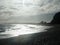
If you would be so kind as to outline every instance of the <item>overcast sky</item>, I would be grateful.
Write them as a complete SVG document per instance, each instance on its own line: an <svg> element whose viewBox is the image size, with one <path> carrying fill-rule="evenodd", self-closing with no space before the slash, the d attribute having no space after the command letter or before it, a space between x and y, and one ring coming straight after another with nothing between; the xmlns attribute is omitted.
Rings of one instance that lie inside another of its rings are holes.
<svg viewBox="0 0 60 45"><path fill-rule="evenodd" d="M55 13L60 11L60 0L0 0L0 23L29 23L27 22L31 23L29 22L33 23L32 22L34 23L42 21L50 22L52 19Z"/></svg>

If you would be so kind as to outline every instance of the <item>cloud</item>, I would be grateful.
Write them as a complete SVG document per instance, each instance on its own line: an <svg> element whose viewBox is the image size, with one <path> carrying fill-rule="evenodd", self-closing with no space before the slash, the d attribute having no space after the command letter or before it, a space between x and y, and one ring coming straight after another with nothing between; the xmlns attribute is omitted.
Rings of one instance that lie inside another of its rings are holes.
<svg viewBox="0 0 60 45"><path fill-rule="evenodd" d="M1 1L1 4L0 5L1 5L0 10L3 10L4 11L4 10L8 10L7 12L9 11L13 11L13 13L16 13L14 15L16 14L16 15L23 15L23 16L25 15L25 16L27 15L28 17L29 15L37 15L37 14L41 14L41 13L51 13L51 12L57 12L57 11L60 11L60 0L24 0L22 1L22 0L8 0L6 1L6 0L4 0L2 1L0 0ZM29 6L27 4L29 4ZM3 2L3 5L2 5ZM12 15L13 15L13 14Z"/></svg>
<svg viewBox="0 0 60 45"><path fill-rule="evenodd" d="M49 3L49 2L45 5L40 8L40 12L44 12L49 13L47 12L53 13L51 12L56 12L60 11L60 1L58 0L53 0L52 3Z"/></svg>
<svg viewBox="0 0 60 45"><path fill-rule="evenodd" d="M17 21L19 18L20 22L24 22L22 21L27 22L33 22L37 21L37 22L41 20L39 19L43 20L45 19L45 21L47 21L52 20L49 18L48 20L45 18L47 17L51 17L52 18L53 13L55 13L59 11L60 11L60 0L22 0L24 1L20 0L0 0L0 21L4 21L8 22L6 21L11 22L9 21L14 22L16 21L13 20L16 20ZM40 17L45 17L44 19L43 19ZM51 15L50 16L50 14L51 14ZM3 16L2 17L2 15L3 15ZM43 16L43 15L44 15L45 16Z"/></svg>

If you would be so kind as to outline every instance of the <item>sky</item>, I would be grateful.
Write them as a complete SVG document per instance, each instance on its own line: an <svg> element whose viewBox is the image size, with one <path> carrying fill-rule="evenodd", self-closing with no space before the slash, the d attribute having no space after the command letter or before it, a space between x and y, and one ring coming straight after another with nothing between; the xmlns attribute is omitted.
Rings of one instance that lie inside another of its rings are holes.
<svg viewBox="0 0 60 45"><path fill-rule="evenodd" d="M0 23L38 23L42 21L50 22L53 18L54 14L60 11L60 0L0 0Z"/></svg>

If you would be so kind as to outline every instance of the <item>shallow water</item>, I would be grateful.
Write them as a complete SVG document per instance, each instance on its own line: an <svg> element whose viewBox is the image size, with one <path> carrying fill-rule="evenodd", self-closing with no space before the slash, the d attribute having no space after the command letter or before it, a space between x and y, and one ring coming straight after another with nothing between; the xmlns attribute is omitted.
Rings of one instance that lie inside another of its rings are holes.
<svg viewBox="0 0 60 45"><path fill-rule="evenodd" d="M9 38L18 36L22 35L31 34L42 32L48 31L46 29L53 27L51 26L45 26L39 25L27 24L0 24L0 39Z"/></svg>

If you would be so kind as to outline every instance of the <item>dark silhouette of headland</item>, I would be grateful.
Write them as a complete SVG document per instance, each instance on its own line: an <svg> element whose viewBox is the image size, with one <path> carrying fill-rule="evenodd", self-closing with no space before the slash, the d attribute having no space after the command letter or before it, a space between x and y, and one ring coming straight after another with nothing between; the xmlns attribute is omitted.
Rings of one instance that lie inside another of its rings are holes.
<svg viewBox="0 0 60 45"><path fill-rule="evenodd" d="M52 20L50 20L52 21L48 23L43 21L42 21L38 24L43 25L55 25L60 24L60 12L57 12L54 16Z"/></svg>
<svg viewBox="0 0 60 45"><path fill-rule="evenodd" d="M59 12L55 14L51 22L51 24L60 24L60 12Z"/></svg>

